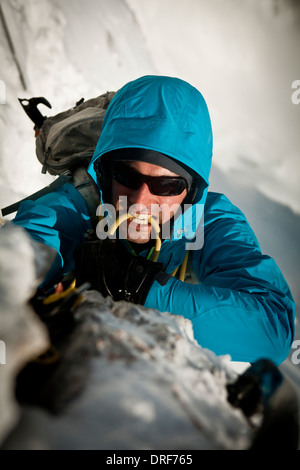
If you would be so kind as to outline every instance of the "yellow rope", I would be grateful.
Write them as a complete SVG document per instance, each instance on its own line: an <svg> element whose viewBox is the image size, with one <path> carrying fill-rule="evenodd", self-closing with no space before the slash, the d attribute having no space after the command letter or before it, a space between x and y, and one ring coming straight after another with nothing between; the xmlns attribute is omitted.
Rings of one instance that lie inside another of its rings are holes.
<svg viewBox="0 0 300 470"><path fill-rule="evenodd" d="M156 235L156 241L155 250L153 254L152 261L156 262L158 258L161 247L160 230L159 223L149 215L148 220L154 228ZM109 231L109 235L112 236L123 222L128 219L133 219L134 217L127 213L124 214L116 220ZM180 268L179 278L183 283L185 278L188 260L189 252L187 252L184 260ZM174 277L178 271L179 267L178 267L173 271L172 276Z"/></svg>
<svg viewBox="0 0 300 470"><path fill-rule="evenodd" d="M181 266L179 278L182 282L184 282L186 273L187 266L189 254L188 250L185 256L185 257L185 258Z"/></svg>
<svg viewBox="0 0 300 470"><path fill-rule="evenodd" d="M181 266L179 266L171 273L172 277L176 277L175 276L177 273L179 268L180 268L179 279L180 280L184 282L186 273L187 266L189 254L189 252L187 252L185 256L185 258Z"/></svg>
<svg viewBox="0 0 300 470"><path fill-rule="evenodd" d="M76 280L74 280L70 286L64 291L63 292L55 293L43 300L44 305L47 305L55 302L65 297L74 290L76 289Z"/></svg>
<svg viewBox="0 0 300 470"><path fill-rule="evenodd" d="M157 261L161 247L160 230L159 224L156 222L157 221L150 216L148 218L149 223L153 226L156 234L156 239L155 252L154 250L152 261ZM109 231L109 235L113 235L121 224L122 223L127 219L131 219L135 218L131 215L127 213L128 214L124 214L116 220Z"/></svg>

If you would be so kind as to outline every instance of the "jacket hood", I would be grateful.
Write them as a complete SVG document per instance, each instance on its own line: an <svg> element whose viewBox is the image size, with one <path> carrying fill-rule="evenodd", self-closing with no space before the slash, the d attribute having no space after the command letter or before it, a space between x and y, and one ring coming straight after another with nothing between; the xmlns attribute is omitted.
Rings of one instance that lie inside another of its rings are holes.
<svg viewBox="0 0 300 470"><path fill-rule="evenodd" d="M205 181L206 189L199 192L199 197L195 199L196 203L204 204L206 199L212 156L212 145L213 141L210 117L206 103L202 95L197 89L181 79L171 77L147 75L128 83L118 91L112 100L106 112L99 140L89 167L89 172L97 183L97 178L94 166L95 162L103 155L114 150L125 148L143 148L156 151L166 155L185 165L194 171Z"/></svg>

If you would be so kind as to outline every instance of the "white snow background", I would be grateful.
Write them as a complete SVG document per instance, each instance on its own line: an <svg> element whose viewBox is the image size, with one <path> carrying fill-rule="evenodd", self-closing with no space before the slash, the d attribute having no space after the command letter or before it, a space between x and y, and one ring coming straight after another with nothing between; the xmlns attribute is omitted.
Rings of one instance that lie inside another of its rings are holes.
<svg viewBox="0 0 300 470"><path fill-rule="evenodd" d="M214 134L214 162L211 175L211 189L224 193L244 211L260 242L262 251L274 257L289 283L298 307L300 303L299 275L300 257L300 187L299 183L300 107L292 98L296 93L293 83L300 78L300 2L295 0L43 0L0 0L14 48L13 56L0 20L0 208L8 205L47 185L54 178L41 173L41 167L36 158L33 125L21 108L17 99L44 96L52 103L52 110L39 106L44 114L51 115L71 107L82 97L88 99L110 90L116 90L129 81L145 74L158 74L176 76L188 81L203 93L210 111ZM300 330L297 322L294 346L289 357L280 368L292 379L300 395L300 356L297 352ZM25 87L21 84L17 61L24 77Z"/></svg>

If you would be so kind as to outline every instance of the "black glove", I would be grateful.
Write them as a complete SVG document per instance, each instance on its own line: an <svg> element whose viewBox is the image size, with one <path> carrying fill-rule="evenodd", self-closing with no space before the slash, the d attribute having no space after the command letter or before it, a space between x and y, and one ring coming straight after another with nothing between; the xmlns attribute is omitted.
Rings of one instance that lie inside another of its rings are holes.
<svg viewBox="0 0 300 470"><path fill-rule="evenodd" d="M85 282L89 282L92 288L100 291L104 297L110 295L115 301L124 300L137 304L144 305L150 289L154 281L158 280L162 286L169 280L170 276L164 272L164 268L163 264L150 261L140 256L135 256L128 251L122 241L109 239L101 240L93 238L87 240L84 244L79 246L75 253L75 273L78 286Z"/></svg>

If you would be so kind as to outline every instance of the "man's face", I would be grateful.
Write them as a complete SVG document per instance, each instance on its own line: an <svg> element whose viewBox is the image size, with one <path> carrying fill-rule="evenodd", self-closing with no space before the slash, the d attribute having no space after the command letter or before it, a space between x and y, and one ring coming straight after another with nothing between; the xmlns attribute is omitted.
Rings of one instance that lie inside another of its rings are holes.
<svg viewBox="0 0 300 470"><path fill-rule="evenodd" d="M151 237L151 225L147 219L150 214L160 225L167 224L170 219L174 216L187 194L187 190L185 188L181 194L173 196L160 196L151 193L149 187L144 181L138 189L131 189L119 183L113 177L112 184L112 202L117 212L118 213L125 210L129 212L133 217L122 223L120 227L120 233L121 237L133 242L141 244L147 242ZM165 176L172 177L177 177L178 175L162 167L148 163L137 161L127 162L131 168L142 175L157 177L161 177ZM121 206L125 199L127 202L127 208Z"/></svg>

